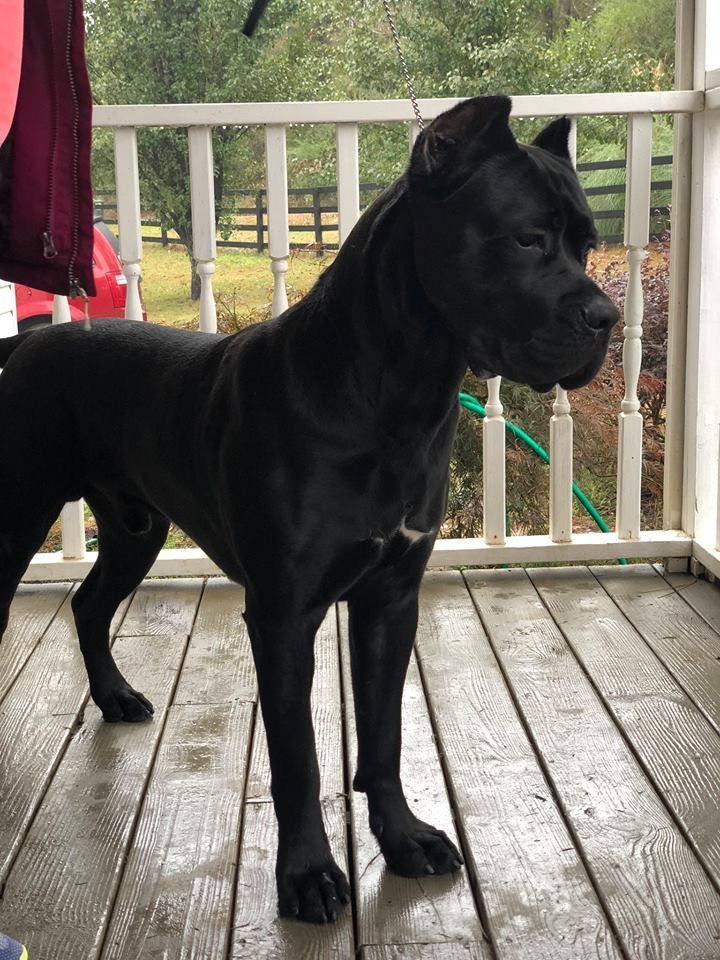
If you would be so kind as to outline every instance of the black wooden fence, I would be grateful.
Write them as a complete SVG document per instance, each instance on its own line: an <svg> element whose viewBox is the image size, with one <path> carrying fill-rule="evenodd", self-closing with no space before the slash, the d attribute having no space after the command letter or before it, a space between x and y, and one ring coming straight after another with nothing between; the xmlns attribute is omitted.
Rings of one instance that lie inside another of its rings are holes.
<svg viewBox="0 0 720 960"><path fill-rule="evenodd" d="M338 249L338 221L337 190L335 186L317 186L309 188L289 188L288 193L290 221L291 249L315 250L320 256L324 251ZM239 190L226 192L219 212L218 235L218 247L251 249L262 252L267 248L267 207L265 190ZM600 239L608 243L622 242L625 183L585 187L594 215ZM651 235L655 239L666 231L669 223L670 209L666 203L653 203L654 199L662 200L658 195L672 189L669 169L667 179L652 180L651 206L649 212ZM95 213L110 225L117 225L116 198L109 192L96 192L95 197ZM165 244L173 241L164 224L150 210L142 210L142 227L159 229L159 234L143 235L143 242L159 242ZM624 159L579 163L577 167L581 181L585 180L584 174L593 171L626 168ZM384 184L360 183L360 203L363 210L384 188ZM657 156L652 158L653 167L669 168L672 162L671 156ZM602 208L597 205L610 196L617 200L620 206ZM304 236L293 241L292 234Z"/></svg>

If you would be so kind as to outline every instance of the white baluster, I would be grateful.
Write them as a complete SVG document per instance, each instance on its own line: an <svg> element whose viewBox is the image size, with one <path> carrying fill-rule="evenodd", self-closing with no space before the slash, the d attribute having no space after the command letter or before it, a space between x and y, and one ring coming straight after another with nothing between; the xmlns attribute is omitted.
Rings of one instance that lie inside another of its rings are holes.
<svg viewBox="0 0 720 960"><path fill-rule="evenodd" d="M216 305L212 287L212 277L215 271L216 238L213 149L212 145L212 129L208 127L191 127L188 132L192 219L193 241L193 254L201 284L199 320L200 331L213 333L217 331Z"/></svg>
<svg viewBox="0 0 720 960"><path fill-rule="evenodd" d="M617 514L617 536L622 539L637 539L640 534L643 424L638 393L638 384L642 359L642 347L643 293L641 279L641 265L647 254L645 249L649 239L649 221L652 135L652 118L649 114L631 117L629 122L626 185L625 234L629 275L625 299L623 361L625 391L619 418Z"/></svg>
<svg viewBox="0 0 720 960"><path fill-rule="evenodd" d="M568 149L573 166L576 166L577 160L577 117L570 117L570 127L568 141Z"/></svg>
<svg viewBox="0 0 720 960"><path fill-rule="evenodd" d="M572 541L573 499L572 485L573 481L573 423L570 404L567 392L558 385L556 390L552 416L550 422L550 492L549 505L550 535L553 542L568 542ZM576 165L577 147L577 118L571 118L568 142L568 149L573 165Z"/></svg>
<svg viewBox="0 0 720 960"><path fill-rule="evenodd" d="M53 298L52 325L71 322L71 313L67 296L55 294Z"/></svg>
<svg viewBox="0 0 720 960"><path fill-rule="evenodd" d="M572 516L573 496L572 492L573 472L573 421L570 415L570 405L566 390L557 385L552 417L550 421L550 533L552 541L557 543L570 542L572 538Z"/></svg>
<svg viewBox="0 0 720 960"><path fill-rule="evenodd" d="M506 510L505 471L505 422L500 395L501 377L495 377L487 381L488 397L486 405L486 416L483 422L483 495L484 539L487 544L505 544Z"/></svg>
<svg viewBox="0 0 720 960"><path fill-rule="evenodd" d="M65 504L61 512L62 554L64 559L83 559L86 553L85 542L84 509L83 499ZM71 322L71 314L67 297L55 294L53 300L52 325Z"/></svg>
<svg viewBox="0 0 720 960"><path fill-rule="evenodd" d="M139 290L141 275L142 250L139 181L136 132L134 128L116 128L114 132L118 226L120 257L127 282L126 319L142 321L142 307Z"/></svg>
<svg viewBox="0 0 720 960"><path fill-rule="evenodd" d="M274 275L274 288L272 308L273 318L286 310L288 305L285 278L288 269L289 251L288 194L285 127L281 125L267 125L265 130L266 156L268 243L272 271Z"/></svg>
<svg viewBox="0 0 720 960"><path fill-rule="evenodd" d="M338 220L339 243L342 245L358 220L360 208L359 185L358 128L356 123L338 123L336 127Z"/></svg>

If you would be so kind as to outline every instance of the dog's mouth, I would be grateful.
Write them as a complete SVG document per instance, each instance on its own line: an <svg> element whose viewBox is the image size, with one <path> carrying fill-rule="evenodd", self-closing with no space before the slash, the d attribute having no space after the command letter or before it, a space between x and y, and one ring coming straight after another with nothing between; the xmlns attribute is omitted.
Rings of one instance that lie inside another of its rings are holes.
<svg viewBox="0 0 720 960"><path fill-rule="evenodd" d="M546 393L552 390L556 384L565 390L572 390L580 388L590 383L598 371L600 364L597 360L593 360L574 373L557 381L532 383L527 384L534 390L539 393Z"/></svg>

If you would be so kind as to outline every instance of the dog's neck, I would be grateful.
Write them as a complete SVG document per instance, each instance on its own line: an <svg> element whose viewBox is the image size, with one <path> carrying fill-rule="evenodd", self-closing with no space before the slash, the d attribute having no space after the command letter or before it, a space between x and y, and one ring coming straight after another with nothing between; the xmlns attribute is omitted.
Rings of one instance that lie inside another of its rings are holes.
<svg viewBox="0 0 720 960"><path fill-rule="evenodd" d="M414 261L412 221L405 182L399 181L380 198L358 223L334 261L309 294L286 315L288 328L292 329L293 355L321 390L337 391L337 402L356 419L366 417L389 443L409 446L435 433L457 404L457 393L467 366L457 344L423 290Z"/></svg>

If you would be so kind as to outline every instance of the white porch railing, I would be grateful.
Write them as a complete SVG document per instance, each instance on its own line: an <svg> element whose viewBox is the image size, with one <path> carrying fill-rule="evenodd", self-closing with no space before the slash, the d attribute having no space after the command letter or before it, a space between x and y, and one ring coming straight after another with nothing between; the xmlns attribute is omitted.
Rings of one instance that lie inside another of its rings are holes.
<svg viewBox="0 0 720 960"><path fill-rule="evenodd" d="M589 561L625 558L695 558L720 576L720 429L720 270L713 264L720 249L720 71L699 67L696 55L692 89L664 92L523 96L513 98L514 117L624 115L628 117L627 181L625 231L629 276L626 296L623 359L625 386L619 417L617 511L614 533L572 534L573 420L568 394L558 387L551 420L550 528L544 536L505 537L505 424L497 379L488 382L487 417L484 422L484 538L438 541L431 561L432 565ZM201 282L200 329L216 330L212 278L216 256L211 128L221 125L264 125L266 146L269 249L274 280L273 315L287 307L285 283L290 247L288 216L285 129L288 123L324 123L336 126L340 240L344 240L358 217L358 125L365 122L392 121L409 124L410 144L417 134L409 102L399 101L113 106L95 107L93 125L114 130L120 250L128 283L127 317L141 319L137 287L142 258L136 131L140 127L186 127L188 131L194 247ZM682 465L675 458L666 468L665 499L669 530L642 530L640 524L643 425L637 390L642 358L643 293L639 270L646 255L650 191L652 116L661 113L679 116L678 129L692 128L692 167L687 145L676 146L673 181L673 288L669 350L667 423L673 459L682 450ZM95 557L84 551L81 510L74 504L63 513L64 550L56 555L38 555L28 569L27 580L65 579L83 576ZM217 573L217 568L198 550L163 550L151 573L158 575ZM452 100L422 100L420 110L428 120L457 102ZM690 183L690 203L676 202Z"/></svg>

